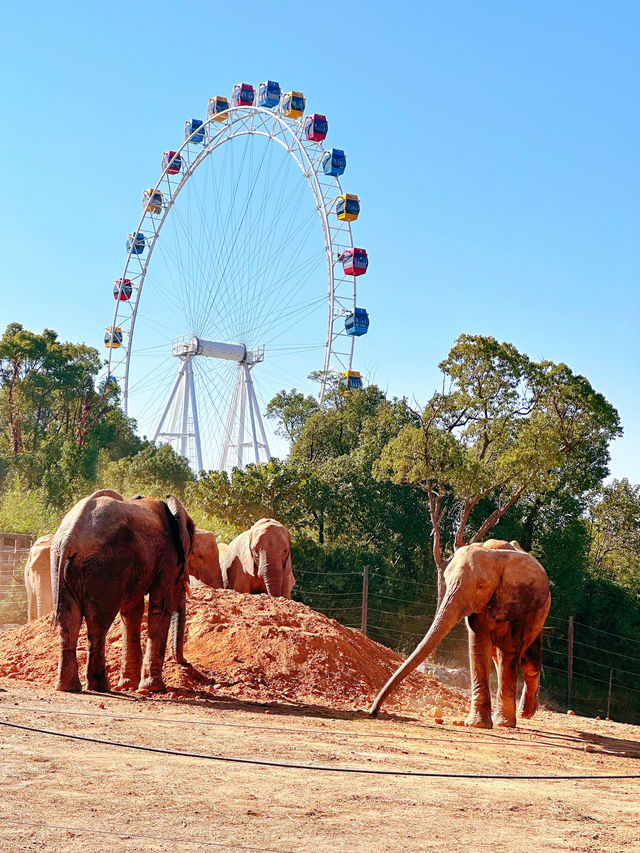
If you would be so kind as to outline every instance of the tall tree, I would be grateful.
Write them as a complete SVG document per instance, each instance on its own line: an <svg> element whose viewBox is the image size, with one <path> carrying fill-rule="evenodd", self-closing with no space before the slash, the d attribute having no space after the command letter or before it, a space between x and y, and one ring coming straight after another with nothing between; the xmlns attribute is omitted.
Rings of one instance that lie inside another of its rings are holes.
<svg viewBox="0 0 640 853"><path fill-rule="evenodd" d="M438 570L439 589L443 591L443 571L448 559L445 524L451 523L454 548L483 539L488 532L522 497L564 491L583 492L596 486L608 472L608 443L621 432L617 410L581 376L574 374L565 364L535 363L509 343L500 343L491 337L462 335L439 366L443 375L443 390L434 394L421 413L414 413L420 420L419 426L408 425L388 443L375 466L376 475L426 491L433 534L433 557ZM474 509L487 497L491 497L490 511L472 527L469 522Z"/></svg>

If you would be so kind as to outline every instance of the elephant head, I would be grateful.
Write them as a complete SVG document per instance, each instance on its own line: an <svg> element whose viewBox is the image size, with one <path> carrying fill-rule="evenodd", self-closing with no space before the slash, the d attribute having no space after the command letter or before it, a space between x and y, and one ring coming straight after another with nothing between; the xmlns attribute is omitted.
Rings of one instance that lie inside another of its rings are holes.
<svg viewBox="0 0 640 853"><path fill-rule="evenodd" d="M544 568L529 554L523 551L517 543L502 543L498 548L493 539L487 548L477 544L462 547L457 550L445 569L444 575L446 590L429 631L414 651L391 677L374 701L369 713L376 716L382 703L388 694L432 653L458 622L472 614L485 613L492 621L501 622L513 621L543 606L549 597L549 582Z"/></svg>
<svg viewBox="0 0 640 853"><path fill-rule="evenodd" d="M257 570L258 577L262 580L268 595L275 597L280 596L290 598L291 590L294 584L291 560L291 544L289 532L285 526L273 519L259 519L249 531L248 545L253 563Z"/></svg>

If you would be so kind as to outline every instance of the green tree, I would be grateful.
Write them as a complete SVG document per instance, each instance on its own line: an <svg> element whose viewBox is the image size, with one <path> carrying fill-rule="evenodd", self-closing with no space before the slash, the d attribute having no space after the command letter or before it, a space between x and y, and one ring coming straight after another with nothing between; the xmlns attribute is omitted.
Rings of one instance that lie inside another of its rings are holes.
<svg viewBox="0 0 640 853"><path fill-rule="evenodd" d="M614 578L622 585L640 594L640 485L631 485L625 477L603 487L592 496L587 516L590 539L589 557L591 565L596 572Z"/></svg>
<svg viewBox="0 0 640 853"><path fill-rule="evenodd" d="M420 426L407 425L387 445L374 467L376 476L412 486L426 493L433 532L433 554L441 593L447 556L446 525L451 527L453 547L481 540L522 497L568 492L583 492L596 486L607 472L609 441L621 433L617 411L581 376L575 375L566 365L547 362L534 363L509 343L500 343L489 337L462 335L439 366L443 374L443 390L434 394L420 414ZM475 518L475 527L470 526L473 511L488 497L491 509L484 518Z"/></svg>

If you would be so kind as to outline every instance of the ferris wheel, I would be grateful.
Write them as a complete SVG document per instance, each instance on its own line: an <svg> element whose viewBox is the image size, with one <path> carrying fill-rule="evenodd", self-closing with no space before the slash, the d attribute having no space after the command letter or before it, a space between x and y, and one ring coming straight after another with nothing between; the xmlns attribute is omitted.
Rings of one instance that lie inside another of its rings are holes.
<svg viewBox="0 0 640 853"><path fill-rule="evenodd" d="M181 147L163 152L160 179L142 193L142 213L136 229L128 234L125 266L113 289L115 308L112 324L105 329L104 343L108 350L107 381L118 383L125 414L135 418L142 432L155 441L170 443L196 469L228 470L271 458L271 444L260 411L279 389L295 386L304 390L304 378L312 370L321 370L320 400L330 375L339 375L346 388L361 388L361 375L352 369L355 339L369 330L368 312L357 305L357 280L368 268L367 252L353 244L351 224L360 215L359 197L342 191L340 180L347 166L344 150L324 147L329 125L324 114L305 114L305 97L298 91L283 92L275 81L235 85L230 99L219 95L208 102L206 119L187 120Z"/></svg>

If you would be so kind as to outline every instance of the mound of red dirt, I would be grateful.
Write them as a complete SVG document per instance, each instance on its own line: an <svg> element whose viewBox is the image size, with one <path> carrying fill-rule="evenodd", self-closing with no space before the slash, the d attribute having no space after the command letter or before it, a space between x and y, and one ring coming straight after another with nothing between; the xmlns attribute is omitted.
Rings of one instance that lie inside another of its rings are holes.
<svg viewBox="0 0 640 853"><path fill-rule="evenodd" d="M163 671L168 693L172 698L229 697L260 702L282 702L319 705L340 710L367 709L377 692L402 660L396 653L364 636L360 631L345 627L299 602L204 588L196 589L188 604L185 655L191 666L180 666L167 657ZM49 616L0 634L0 677L29 682L39 687L54 687L57 669L57 637ZM467 702L462 695L428 675L413 673L384 705L386 711L430 712L435 705L445 714L460 714ZM115 686L118 679L122 642L121 621L117 617L107 637L106 650L107 670L110 683ZM86 631L83 625L78 646L78 659L82 671L86 660ZM143 622L143 644L146 639Z"/></svg>

